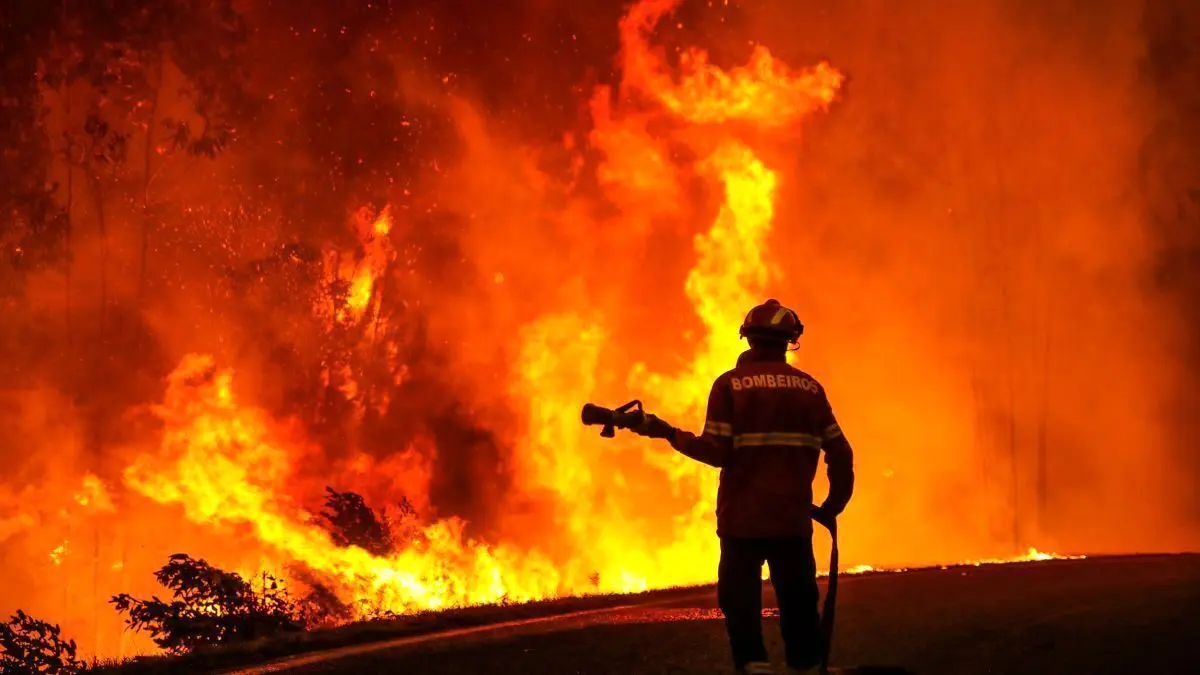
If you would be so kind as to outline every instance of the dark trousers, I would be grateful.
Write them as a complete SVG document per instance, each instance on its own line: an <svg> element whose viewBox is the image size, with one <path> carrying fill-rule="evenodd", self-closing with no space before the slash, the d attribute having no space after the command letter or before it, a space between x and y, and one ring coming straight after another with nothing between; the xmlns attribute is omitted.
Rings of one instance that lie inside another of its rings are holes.
<svg viewBox="0 0 1200 675"><path fill-rule="evenodd" d="M816 581L816 569L811 537L801 537L774 539L745 539L722 537L718 577L718 603L724 615L735 667L739 668L752 661L768 661L762 630L762 567L765 562L768 566L779 609L781 633L785 644L787 665L794 668L809 668L818 664L821 652L821 640L818 609L819 593Z"/></svg>

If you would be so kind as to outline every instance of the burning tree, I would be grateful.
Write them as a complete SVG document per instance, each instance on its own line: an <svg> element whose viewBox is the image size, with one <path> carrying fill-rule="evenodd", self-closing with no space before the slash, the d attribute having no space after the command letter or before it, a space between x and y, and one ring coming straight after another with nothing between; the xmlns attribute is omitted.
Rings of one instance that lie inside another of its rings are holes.
<svg viewBox="0 0 1200 675"><path fill-rule="evenodd" d="M381 559L397 554L405 544L419 543L421 526L414 508L406 498L401 498L394 518L371 508L362 496L353 492L339 492L327 486L325 506L319 515L320 521L336 545L342 547L357 547ZM312 625L336 624L355 617L370 619L396 616L386 605L371 602L370 598L358 598L358 603L350 604L339 597L327 575L322 575L297 564L291 571L294 577L309 587L309 591L299 602L300 611Z"/></svg>
<svg viewBox="0 0 1200 675"><path fill-rule="evenodd" d="M385 556L393 551L393 543L387 522L380 519L366 503L362 496L352 492L337 492L330 487L326 487L327 496L324 509L321 514L335 542L341 546L357 546L377 556Z"/></svg>

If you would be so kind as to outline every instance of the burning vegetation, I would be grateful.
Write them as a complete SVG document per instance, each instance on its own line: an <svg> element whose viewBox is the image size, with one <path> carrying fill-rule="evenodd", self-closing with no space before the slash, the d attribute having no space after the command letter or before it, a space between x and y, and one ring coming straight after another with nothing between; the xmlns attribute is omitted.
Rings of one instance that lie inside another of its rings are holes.
<svg viewBox="0 0 1200 675"><path fill-rule="evenodd" d="M276 0L144 0L29 3L4 18L0 96L0 450L9 468L0 479L0 608L57 618L89 656L168 650L417 611L709 582L715 574L715 474L662 448L628 439L604 442L577 423L580 403L641 398L667 419L696 426L713 377L732 366L741 348L735 331L746 309L770 295L786 297L811 326L798 359L826 383L859 453L859 492L845 517L843 557L863 568L1042 556L1031 548L1101 552L1196 547L1194 386L1195 338L1198 155L1180 122L1197 100L1157 45L1184 39L1166 30L1187 7L1164 2L1104 3L1081 28L1033 2L1019 12L1007 3L915 4L901 12L864 3L690 2L470 3L479 16L393 2L301 3ZM66 667L77 667L75 645L21 613L4 635L38 634ZM149 600L156 579L176 597Z"/></svg>

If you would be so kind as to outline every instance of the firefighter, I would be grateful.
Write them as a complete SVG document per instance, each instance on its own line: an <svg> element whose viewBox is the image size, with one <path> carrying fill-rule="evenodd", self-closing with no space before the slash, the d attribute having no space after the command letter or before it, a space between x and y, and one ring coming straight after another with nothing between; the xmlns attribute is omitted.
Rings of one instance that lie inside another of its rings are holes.
<svg viewBox="0 0 1200 675"><path fill-rule="evenodd" d="M721 470L716 512L720 552L718 572L718 603L723 612L735 668L740 673L772 673L762 635L762 565L767 563L777 599L789 674L817 674L822 654L812 521L827 522L840 514L850 500L854 482L852 450L837 422L824 389L814 378L786 363L789 345L796 345L804 328L795 312L772 299L749 310L739 332L750 344L733 369L717 378L711 389L703 432L699 436L677 429L653 415L646 415L643 424L634 431L644 436L667 439L678 452ZM812 484L823 448L830 488L824 503L814 508Z"/></svg>

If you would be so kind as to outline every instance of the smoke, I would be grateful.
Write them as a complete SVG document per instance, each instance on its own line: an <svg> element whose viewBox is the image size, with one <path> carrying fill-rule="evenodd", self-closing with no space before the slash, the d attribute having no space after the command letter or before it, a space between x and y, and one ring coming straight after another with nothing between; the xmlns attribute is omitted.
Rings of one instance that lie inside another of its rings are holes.
<svg viewBox="0 0 1200 675"><path fill-rule="evenodd" d="M1142 75L1154 88L1154 125L1143 145L1141 159L1141 189L1146 199L1148 220L1163 247L1155 272L1155 286L1171 297L1175 307L1175 329L1169 353L1179 358L1179 373L1195 372L1200 356L1196 328L1200 280L1196 275L1200 243L1200 196L1196 187L1200 182L1200 136L1185 121L1200 111L1200 88L1196 87L1194 75L1200 67L1200 55L1194 46L1200 33L1200 15L1193 4L1181 2L1148 2L1141 25L1147 46ZM1200 521L1200 500L1194 487L1200 477L1200 455L1187 451L1200 437L1200 427L1192 411L1200 391L1195 377L1177 377L1174 393L1167 406L1172 431L1178 443L1176 472L1191 484L1186 489L1191 495L1190 516L1193 524Z"/></svg>
<svg viewBox="0 0 1200 675"><path fill-rule="evenodd" d="M691 506L711 474L688 474L663 495L661 460L629 445L574 445L573 420L537 418L538 399L644 396L625 389L633 363L670 374L688 369L705 331L684 290L695 241L718 213L721 188L695 168L698 144L621 85L617 3L506 2L459 8L255 1L240 8L248 38L232 68L218 69L181 53L163 60L156 115L205 127L194 98L172 93L218 79L238 140L214 158L157 153L164 140L131 131L127 161L104 183L57 153L44 157L59 205L70 204L69 264L41 266L22 277L21 295L4 306L0 456L14 468L0 483L0 556L11 577L0 585L0 603L64 618L90 652L129 649L95 627L111 592L142 592L165 554L185 550L239 570L281 565L238 528L203 528L122 488L122 471L138 456L155 454L165 377L187 353L207 353L235 371L239 398L293 424L298 441L289 494L300 504L319 505L324 483L361 492L374 505L410 498L424 517L461 516L472 535L569 553L587 542L585 520L611 518L667 548L700 519ZM674 65L678 46L703 45L719 67L745 63L755 42L796 68L826 60L849 78L831 111L782 132L736 131L780 177L767 258L781 273L770 293L795 307L808 326L799 363L824 382L859 458L859 490L846 518L846 558L874 564L943 561L1036 548L1077 552L1195 549L1200 543L1196 481L1197 253L1200 148L1188 123L1198 110L1194 11L1187 2L785 2L767 0L726 5L688 1L652 35ZM352 270L370 254L359 233L387 205L392 218L388 273L377 284L381 319L341 326L316 310L334 270ZM82 128L90 94L82 83L64 97L42 84L48 138ZM110 494L113 510L94 513L78 502L89 474ZM556 447L530 447L547 426ZM62 541L70 541L62 566L49 559ZM557 492L532 477L561 478Z"/></svg>
<svg viewBox="0 0 1200 675"><path fill-rule="evenodd" d="M1189 495L1195 487L1194 435L1171 410L1193 399L1191 357L1180 347L1195 330L1180 321L1192 304L1155 281L1162 264L1188 244L1179 236L1164 236L1152 213L1143 176L1144 153L1164 113L1159 84L1146 76L1148 37L1140 26L1142 2L911 4L863 3L762 4L752 31L762 42L781 45L790 61L815 50L851 75L846 100L836 114L807 131L806 152L788 175L776 241L810 325L805 360L826 380L857 448L864 481L846 529L868 533L850 545L871 551L897 530L932 548L972 535L1074 550L1114 551L1194 548L1199 533Z"/></svg>

